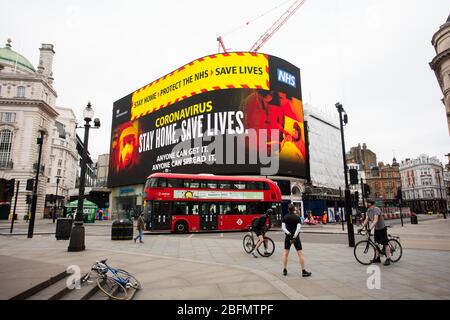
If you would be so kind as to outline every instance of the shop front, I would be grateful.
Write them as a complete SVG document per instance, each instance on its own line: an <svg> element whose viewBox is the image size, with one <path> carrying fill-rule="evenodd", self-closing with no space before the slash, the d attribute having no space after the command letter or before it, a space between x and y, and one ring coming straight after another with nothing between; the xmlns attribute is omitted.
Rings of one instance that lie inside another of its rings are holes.
<svg viewBox="0 0 450 320"><path fill-rule="evenodd" d="M132 219L138 217L143 207L143 192L144 184L140 185L136 185L113 188L110 197L110 212L111 219L125 219L123 218Z"/></svg>

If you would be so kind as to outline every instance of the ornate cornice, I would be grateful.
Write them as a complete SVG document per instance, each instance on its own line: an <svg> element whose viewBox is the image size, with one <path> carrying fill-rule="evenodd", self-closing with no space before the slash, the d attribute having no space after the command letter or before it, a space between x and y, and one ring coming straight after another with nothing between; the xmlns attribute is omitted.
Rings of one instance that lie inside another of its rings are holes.
<svg viewBox="0 0 450 320"><path fill-rule="evenodd" d="M436 67L438 67L443 59L448 58L450 58L450 47L439 54L435 56L429 64L431 68L432 69L436 71Z"/></svg>
<svg viewBox="0 0 450 320"><path fill-rule="evenodd" d="M14 81L20 81L37 82L42 83L48 90L52 92L52 94L56 97L58 96L55 90L43 77L34 75L14 74L2 74L4 73L0 74L0 82L1 80Z"/></svg>
<svg viewBox="0 0 450 320"><path fill-rule="evenodd" d="M0 98L0 105L6 105L11 106L9 105L28 107L26 106L33 107L31 106L36 106L45 111L50 117L55 118L60 114L52 107L42 100L36 100L20 98Z"/></svg>
<svg viewBox="0 0 450 320"><path fill-rule="evenodd" d="M436 31L432 37L432 38L431 42L434 47L437 42L437 38L446 33L450 31L450 23L446 23L442 25L441 25L439 29L439 30Z"/></svg>

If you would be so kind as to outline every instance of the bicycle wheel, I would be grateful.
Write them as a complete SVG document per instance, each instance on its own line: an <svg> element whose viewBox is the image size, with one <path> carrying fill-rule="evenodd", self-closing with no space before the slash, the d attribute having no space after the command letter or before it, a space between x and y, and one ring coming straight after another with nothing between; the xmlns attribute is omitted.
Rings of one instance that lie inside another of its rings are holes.
<svg viewBox="0 0 450 320"><path fill-rule="evenodd" d="M137 290L141 289L142 287L140 283L133 275L126 271L122 269L117 269L116 272L116 276L121 278L124 279L128 279L128 283L134 288Z"/></svg>
<svg viewBox="0 0 450 320"><path fill-rule="evenodd" d="M376 253L376 249L373 244L366 240L365 240L358 242L355 246L354 251L354 255L357 261L362 264L365 265L369 265L373 262L371 262L375 257Z"/></svg>
<svg viewBox="0 0 450 320"><path fill-rule="evenodd" d="M259 254L263 257L269 257L274 253L275 247L274 241L270 238L266 237L264 242L259 246L257 250Z"/></svg>
<svg viewBox="0 0 450 320"><path fill-rule="evenodd" d="M402 256L402 247L399 241L395 239L389 239L388 244L389 244L391 257L390 258L392 262L396 262L399 261Z"/></svg>
<svg viewBox="0 0 450 320"><path fill-rule="evenodd" d="M248 235L244 236L243 242L243 246L246 253L250 253L253 249L255 245L253 238L251 235L247 234Z"/></svg>
<svg viewBox="0 0 450 320"><path fill-rule="evenodd" d="M119 283L113 278L109 276L104 276L106 277L98 277L97 280L97 284L100 289L108 296L113 299L118 300L122 300L126 299L127 295L128 292L127 292L126 288Z"/></svg>

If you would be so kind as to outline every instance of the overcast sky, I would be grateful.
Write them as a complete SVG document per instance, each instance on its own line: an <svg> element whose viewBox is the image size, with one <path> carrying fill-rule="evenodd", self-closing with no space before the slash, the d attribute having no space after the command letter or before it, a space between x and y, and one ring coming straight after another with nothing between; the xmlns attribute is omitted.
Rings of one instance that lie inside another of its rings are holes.
<svg viewBox="0 0 450 320"><path fill-rule="evenodd" d="M399 160L425 153L447 163L445 155L450 151L450 142L441 91L429 63L436 54L430 40L432 36L445 21L450 13L450 0L307 0L300 10L258 51L280 57L299 67L301 71L303 101L332 115L336 115L335 102L341 102L348 113L349 122L346 128L346 148L364 142L377 154L378 160L390 163L394 154ZM121 1L54 1L0 0L0 45L4 46L8 37L12 38L13 49L21 53L37 67L41 42L55 45L54 72L54 86L58 93L57 105L74 109L78 118L82 120L82 111L90 99L103 128L91 132L89 143L92 156L108 152L113 102L146 84L197 58L217 52L217 36L222 34L226 46L233 51L248 51L256 41L289 6L293 0L238 0L216 1L207 0ZM234 32L227 33L248 22L252 22Z"/></svg>

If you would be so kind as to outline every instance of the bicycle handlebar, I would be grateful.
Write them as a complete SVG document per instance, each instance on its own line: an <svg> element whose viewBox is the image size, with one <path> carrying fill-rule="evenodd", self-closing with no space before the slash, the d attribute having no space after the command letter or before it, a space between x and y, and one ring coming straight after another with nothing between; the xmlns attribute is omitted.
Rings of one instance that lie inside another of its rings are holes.
<svg viewBox="0 0 450 320"><path fill-rule="evenodd" d="M365 235L369 235L369 236L371 235L371 231L366 229L359 229L358 232L358 234L365 236Z"/></svg>

